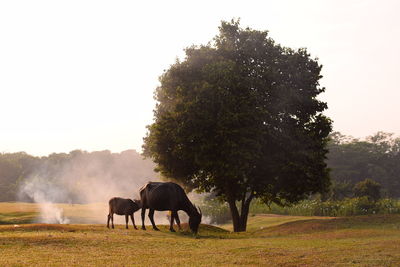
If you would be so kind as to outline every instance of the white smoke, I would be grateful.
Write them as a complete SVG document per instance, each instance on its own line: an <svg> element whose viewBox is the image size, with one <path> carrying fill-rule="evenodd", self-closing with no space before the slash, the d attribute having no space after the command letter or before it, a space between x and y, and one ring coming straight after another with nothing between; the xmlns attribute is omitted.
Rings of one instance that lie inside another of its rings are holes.
<svg viewBox="0 0 400 267"><path fill-rule="evenodd" d="M139 199L139 188L150 181L160 181L159 175L153 171L155 165L149 160L145 160L136 152L131 150L115 154L105 151L88 153L82 151L70 152L70 154L58 154L50 155L47 163L43 164L30 175L22 184L19 189L19 201L33 201L39 205L40 215L36 221L42 223L106 223L108 211L108 201L113 197L118 197L134 199ZM167 224L166 212L155 212L155 219L157 224ZM124 216L113 216L117 223L125 224ZM141 223L139 210L135 215L136 224ZM61 159L60 163L54 164L58 157L66 157L70 156L68 160ZM150 222L146 216L146 224ZM55 158L50 163L50 157Z"/></svg>
<svg viewBox="0 0 400 267"><path fill-rule="evenodd" d="M48 156L48 162L37 169L23 183L20 188L19 201L33 201L39 205L40 215L36 222L64 224L68 223L95 223L106 224L108 209L108 201L113 197L118 197L134 199L139 199L139 188L150 181L161 181L159 175L153 171L154 163L149 160L145 160L136 152L131 150L116 154L104 151L90 153L78 151L67 154L56 154ZM155 211L155 218L156 224L168 224L167 212ZM182 210L179 214L182 223L187 222L188 217ZM141 224L140 211L134 214L137 226ZM125 224L124 217L115 215L115 222ZM196 201L199 196L191 192L189 198ZM147 215L144 223L150 223ZM207 218L203 216L203 222L207 222Z"/></svg>
<svg viewBox="0 0 400 267"><path fill-rule="evenodd" d="M65 192L60 188L58 188L53 185L49 185L45 180L38 176L33 176L24 182L21 188L21 192L24 193L34 200L34 202L39 204L40 212L40 217L38 218L38 222L45 223L69 224L69 219L63 216L63 209L56 206L54 202L57 198L61 198L65 196Z"/></svg>
<svg viewBox="0 0 400 267"><path fill-rule="evenodd" d="M41 215L41 219L43 223L48 223L52 224L54 223L63 224L67 224L71 221L68 218L64 217L63 210L64 209L59 208L52 203L50 202L44 202L40 204Z"/></svg>

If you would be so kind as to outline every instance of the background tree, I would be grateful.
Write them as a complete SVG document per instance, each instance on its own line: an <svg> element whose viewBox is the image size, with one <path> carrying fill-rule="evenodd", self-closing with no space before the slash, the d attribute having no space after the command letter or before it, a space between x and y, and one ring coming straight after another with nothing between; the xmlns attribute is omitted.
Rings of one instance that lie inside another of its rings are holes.
<svg viewBox="0 0 400 267"><path fill-rule="evenodd" d="M381 197L380 192L381 188L380 184L370 179L364 179L366 180L357 183L354 187L354 195L357 197L366 197L370 200L372 201L376 201L380 199Z"/></svg>
<svg viewBox="0 0 400 267"><path fill-rule="evenodd" d="M400 138L395 138L391 133L379 132L362 140L360 140L335 132L331 134L331 141L329 142L328 166L331 170L331 177L335 184L350 183L353 188L355 184L362 181L368 177L382 185L382 191L386 193L388 197L400 197Z"/></svg>
<svg viewBox="0 0 400 267"><path fill-rule="evenodd" d="M23 152L15 153L0 153L0 201L22 201L31 202L35 200L23 189L25 184L31 184L37 192L43 191L50 201L69 203L81 203L106 201L117 193L122 196L136 197L137 189L150 180L160 180L154 172L154 163L149 160L144 160L140 154L133 150L129 150L118 153L112 153L108 150L91 152L75 150L68 153L54 153L44 157L34 157Z"/></svg>
<svg viewBox="0 0 400 267"><path fill-rule="evenodd" d="M333 180L331 184L330 191L327 195L328 196L324 196L324 199L337 200L343 200L341 199L352 197L354 192L353 191L354 185L351 183L347 181L342 182L334 180Z"/></svg>
<svg viewBox="0 0 400 267"><path fill-rule="evenodd" d="M330 120L321 113L328 107L316 98L324 89L319 86L320 73L321 67L316 60L312 59L305 49L294 50L280 46L267 36L267 32L240 28L238 21L222 22L219 34L211 44L186 49L186 58L173 64L160 78L161 85L156 89L155 97L158 102L154 112L155 122L148 127L148 133L144 140L144 154L154 160L164 177L175 180L189 187L202 192L213 192L229 204L235 231L245 231L250 202L256 197L267 203L274 202L281 204L292 203L304 198L310 194L326 190L329 185L328 173L325 162L327 136L331 130Z"/></svg>

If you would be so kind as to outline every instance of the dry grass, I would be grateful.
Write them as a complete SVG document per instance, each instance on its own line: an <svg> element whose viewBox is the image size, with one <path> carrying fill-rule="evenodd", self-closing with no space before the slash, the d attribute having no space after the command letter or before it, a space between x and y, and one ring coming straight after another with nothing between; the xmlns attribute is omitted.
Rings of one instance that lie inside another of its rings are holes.
<svg viewBox="0 0 400 267"><path fill-rule="evenodd" d="M105 224L107 220L108 209L108 203L93 203L91 204L53 204L57 207L62 210L64 216L68 219L71 224ZM41 221L37 219L40 217L40 209L38 204L32 203L24 203L16 202L12 203L8 202L0 202L0 224L36 223ZM166 223L166 212L164 213L158 212L155 216L157 221ZM114 216L115 223L120 224L125 224L125 220L123 216L118 216ZM140 222L140 212L136 212L135 217L136 223ZM181 213L182 220L187 216ZM145 222L149 224L149 221Z"/></svg>
<svg viewBox="0 0 400 267"><path fill-rule="evenodd" d="M0 202L0 213L6 213L25 212L39 212L39 208L37 204L33 203L13 202Z"/></svg>
<svg viewBox="0 0 400 267"><path fill-rule="evenodd" d="M198 236L194 236L186 230L179 233L170 233L165 226L161 226L161 232L126 229L119 224L115 230L109 230L103 225L51 225L41 224L5 225L0 226L0 266L102 266L106 265L119 266L272 266L400 266L400 215L382 216L364 216L345 218L316 218L281 216L257 216L249 217L249 231L245 233L233 233L218 227L202 225ZM10 206L8 212L14 212Z"/></svg>

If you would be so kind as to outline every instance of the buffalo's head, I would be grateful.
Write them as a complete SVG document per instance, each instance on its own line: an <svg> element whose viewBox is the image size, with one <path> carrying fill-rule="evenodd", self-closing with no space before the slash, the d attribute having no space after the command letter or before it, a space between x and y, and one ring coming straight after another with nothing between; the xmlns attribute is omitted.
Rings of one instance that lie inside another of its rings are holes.
<svg viewBox="0 0 400 267"><path fill-rule="evenodd" d="M196 234L197 234L199 226L201 222L202 216L201 210L196 208L197 207L193 205L193 210L190 215L189 218L189 226L192 232Z"/></svg>

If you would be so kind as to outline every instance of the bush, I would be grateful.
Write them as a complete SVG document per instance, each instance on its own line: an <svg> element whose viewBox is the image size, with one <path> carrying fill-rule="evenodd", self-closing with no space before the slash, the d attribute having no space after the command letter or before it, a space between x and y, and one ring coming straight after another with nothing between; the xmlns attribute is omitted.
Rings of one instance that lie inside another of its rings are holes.
<svg viewBox="0 0 400 267"><path fill-rule="evenodd" d="M226 202L222 202L215 198L211 199L209 199L205 198L199 205L200 209L201 209L203 214L210 219L210 224L222 224L227 222L231 220L231 216L230 212L229 207Z"/></svg>
<svg viewBox="0 0 400 267"><path fill-rule="evenodd" d="M300 202L294 205L283 207L276 204L266 205L260 200L255 200L251 203L250 210L250 214L263 214L267 213L274 214L298 216L330 216L334 217L339 216L348 216L374 214L400 214L400 200L390 199L382 199L378 201L373 201L364 196L365 197L349 198L339 201L321 201L320 199L306 200ZM213 224L220 224L228 222L231 218L228 205L222 203L215 199L204 201L200 206L204 214L210 217Z"/></svg>
<svg viewBox="0 0 400 267"><path fill-rule="evenodd" d="M365 180L358 183L354 186L354 193L355 197L367 197L369 201L378 201L381 197L380 192L381 188L380 184L370 179L365 179Z"/></svg>
<svg viewBox="0 0 400 267"><path fill-rule="evenodd" d="M263 213L270 213L286 215L309 216L350 216L355 215L378 214L400 214L400 201L392 199L382 199L378 201L372 201L367 197L361 197L357 198L349 198L339 201L322 201L317 199L315 200L304 200L295 205L288 207L281 207L277 205L271 205L271 207L263 211ZM250 212L255 213L261 209L257 208Z"/></svg>

